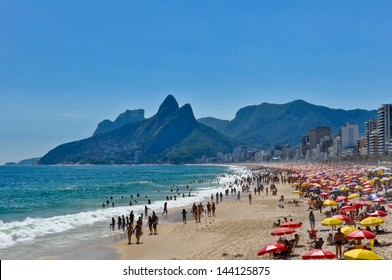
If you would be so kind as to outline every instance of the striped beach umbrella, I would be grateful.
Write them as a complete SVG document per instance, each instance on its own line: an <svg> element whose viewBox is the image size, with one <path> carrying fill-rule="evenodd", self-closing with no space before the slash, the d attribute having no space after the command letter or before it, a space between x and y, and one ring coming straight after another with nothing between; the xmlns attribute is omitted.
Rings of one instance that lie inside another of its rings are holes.
<svg viewBox="0 0 392 280"><path fill-rule="evenodd" d="M302 257L304 260L321 259L332 259L336 258L336 255L331 252L324 250L320 249L316 249L307 253Z"/></svg>
<svg viewBox="0 0 392 280"><path fill-rule="evenodd" d="M339 214L337 215L332 216L332 218L336 218L346 222L348 222L352 219L346 215L340 214Z"/></svg>
<svg viewBox="0 0 392 280"><path fill-rule="evenodd" d="M362 240L366 238L367 239L373 239L375 238L375 234L369 231L365 230L357 230L347 234L347 239Z"/></svg>
<svg viewBox="0 0 392 280"><path fill-rule="evenodd" d="M258 256L260 256L268 253L272 253L278 251L283 251L284 249L284 244L270 244L264 247L258 252Z"/></svg>
<svg viewBox="0 0 392 280"><path fill-rule="evenodd" d="M383 217L387 216L387 212L380 210L375 210L374 212L370 213L366 213L366 216L369 217Z"/></svg>

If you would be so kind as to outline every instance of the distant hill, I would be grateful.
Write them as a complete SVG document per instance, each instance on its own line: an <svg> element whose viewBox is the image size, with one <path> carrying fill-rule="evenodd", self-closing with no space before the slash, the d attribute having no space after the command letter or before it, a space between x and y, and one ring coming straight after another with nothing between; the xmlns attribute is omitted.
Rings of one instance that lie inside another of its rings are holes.
<svg viewBox="0 0 392 280"><path fill-rule="evenodd" d="M286 144L295 145L299 143L302 135L306 134L310 129L319 126L330 126L333 132L337 132L339 128L349 122L359 125L361 136L365 133L364 124L366 121L377 116L377 110L368 111L359 109L353 110L332 109L327 107L314 105L301 100L297 100L284 104L278 104L262 103L259 105L248 106L243 108L238 111L234 119L230 121L221 120L213 118L204 118L197 120L214 128L226 135L231 137L239 141L255 146L263 146L273 144L285 145Z"/></svg>
<svg viewBox="0 0 392 280"><path fill-rule="evenodd" d="M25 159L18 162L8 162L4 164L6 165L11 165L26 166L37 165L39 160L41 159L38 157L36 158Z"/></svg>
<svg viewBox="0 0 392 280"><path fill-rule="evenodd" d="M96 133L90 138L61 145L50 151L38 162L42 164L131 164L135 162L140 162L140 157L143 157L145 163L195 163L201 156L215 157L218 152L229 153L240 143L201 123L195 119L191 106L186 104L180 108L174 97L170 94L163 102L154 116L148 119L130 123L104 133Z"/></svg>
<svg viewBox="0 0 392 280"><path fill-rule="evenodd" d="M116 129L122 126L136 122L140 121L145 120L144 114L144 110L143 109L140 109L136 110L127 110L123 113L118 116L115 121L105 120L99 123L94 133L93 132L93 136L100 134L102 134Z"/></svg>

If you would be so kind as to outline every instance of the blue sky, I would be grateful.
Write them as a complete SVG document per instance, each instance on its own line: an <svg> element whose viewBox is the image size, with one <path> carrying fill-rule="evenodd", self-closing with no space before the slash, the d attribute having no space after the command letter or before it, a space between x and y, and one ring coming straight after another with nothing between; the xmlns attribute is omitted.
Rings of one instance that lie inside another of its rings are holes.
<svg viewBox="0 0 392 280"><path fill-rule="evenodd" d="M104 119L113 119L127 109L145 109L147 117L152 117L167 94L173 94L181 105L190 102L197 118L210 116L231 120L239 108L264 102L285 103L297 99L303 99L313 104L346 109L376 109L381 103L392 103L392 36L391 1L241 1L185 0L173 1L126 0L104 1L0 0L0 164L42 155L59 144L88 137L92 134L98 123Z"/></svg>

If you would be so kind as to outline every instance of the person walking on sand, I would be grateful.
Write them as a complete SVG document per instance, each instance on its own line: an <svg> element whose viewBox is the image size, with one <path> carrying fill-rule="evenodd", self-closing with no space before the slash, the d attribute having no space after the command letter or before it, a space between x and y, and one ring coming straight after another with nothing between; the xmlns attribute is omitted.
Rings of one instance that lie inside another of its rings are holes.
<svg viewBox="0 0 392 280"><path fill-rule="evenodd" d="M342 247L345 238L343 233L341 232L341 228L338 228L337 232L334 237L333 241L335 245L336 252L336 256L338 259L342 259Z"/></svg>
<svg viewBox="0 0 392 280"><path fill-rule="evenodd" d="M212 208L211 206L212 211L212 215L215 217L216 206L215 203L212 203Z"/></svg>
<svg viewBox="0 0 392 280"><path fill-rule="evenodd" d="M133 232L135 233L136 240L137 240L136 244L140 244L140 238L143 233L142 230L142 224L139 222L138 221L135 227Z"/></svg>
<svg viewBox="0 0 392 280"><path fill-rule="evenodd" d="M186 224L187 222L187 212L184 208L182 211L182 213L183 223Z"/></svg>
<svg viewBox="0 0 392 280"><path fill-rule="evenodd" d="M315 226L315 217L313 211L310 211L309 216L309 220L311 228L311 230L314 230Z"/></svg>
<svg viewBox="0 0 392 280"><path fill-rule="evenodd" d="M164 203L164 207L163 211L162 216L165 214L168 215L167 204L167 202Z"/></svg>
<svg viewBox="0 0 392 280"><path fill-rule="evenodd" d="M154 235L155 235L159 234L157 232L157 227L159 220L158 216L154 213L156 212L153 212L152 219Z"/></svg>
<svg viewBox="0 0 392 280"><path fill-rule="evenodd" d="M127 226L127 230L126 228L125 234L127 235L128 239L128 245L133 244L131 243L131 239L133 232L134 228L133 230L132 224L128 223Z"/></svg>
<svg viewBox="0 0 392 280"><path fill-rule="evenodd" d="M148 219L148 225L150 233L149 235L152 235L153 233L153 220L151 216L149 216Z"/></svg>
<svg viewBox="0 0 392 280"><path fill-rule="evenodd" d="M250 192L248 196L249 200L249 203L251 206L252 202L252 195Z"/></svg>

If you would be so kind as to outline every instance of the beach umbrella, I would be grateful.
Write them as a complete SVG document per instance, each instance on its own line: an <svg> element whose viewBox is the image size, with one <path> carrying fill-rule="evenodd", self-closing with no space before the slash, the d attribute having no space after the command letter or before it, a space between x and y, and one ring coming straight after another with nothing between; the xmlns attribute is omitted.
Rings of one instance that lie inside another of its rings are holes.
<svg viewBox="0 0 392 280"><path fill-rule="evenodd" d="M348 222L352 219L346 215L340 214L339 214L337 215L332 216L332 218L336 218L346 222Z"/></svg>
<svg viewBox="0 0 392 280"><path fill-rule="evenodd" d="M342 192L346 192L350 191L350 188L349 188L345 186L341 186L343 187L339 187L339 190Z"/></svg>
<svg viewBox="0 0 392 280"><path fill-rule="evenodd" d="M302 192L298 190L296 190L291 193L295 194L301 194Z"/></svg>
<svg viewBox="0 0 392 280"><path fill-rule="evenodd" d="M341 228L341 232L345 235L349 234L351 232L357 231L358 229L354 227L348 226L344 227Z"/></svg>
<svg viewBox="0 0 392 280"><path fill-rule="evenodd" d="M370 217L363 219L359 224L362 226L376 226L384 223L384 220L380 218L376 217Z"/></svg>
<svg viewBox="0 0 392 280"><path fill-rule="evenodd" d="M337 218L327 218L325 219L320 223L324 226L335 226L340 225L344 222L343 221Z"/></svg>
<svg viewBox="0 0 392 280"><path fill-rule="evenodd" d="M312 187L314 188L310 188L309 191L310 192L318 192L319 190L319 188L317 187Z"/></svg>
<svg viewBox="0 0 392 280"><path fill-rule="evenodd" d="M375 234L369 231L365 230L358 230L347 234L347 239L362 240L366 238L367 239L373 239L375 238Z"/></svg>
<svg viewBox="0 0 392 280"><path fill-rule="evenodd" d="M323 206L329 206L333 207L334 206L338 206L338 203L336 201L332 200L326 200L323 202Z"/></svg>
<svg viewBox="0 0 392 280"><path fill-rule="evenodd" d="M367 187L369 188L364 188L363 191L364 192L366 193L374 191L373 190L373 188L371 187Z"/></svg>
<svg viewBox="0 0 392 280"><path fill-rule="evenodd" d="M344 206L338 210L340 211L338 212L343 213L350 212L355 210L355 207L353 206Z"/></svg>
<svg viewBox="0 0 392 280"><path fill-rule="evenodd" d="M268 253L272 253L278 251L283 251L285 246L283 245L285 244L270 244L264 247L258 252L258 256L260 256Z"/></svg>
<svg viewBox="0 0 392 280"><path fill-rule="evenodd" d="M301 185L298 183L293 183L292 185L293 187L297 187Z"/></svg>
<svg viewBox="0 0 392 280"><path fill-rule="evenodd" d="M370 206L370 202L364 201L357 201L359 202L354 202L353 205L355 208L360 208L366 206Z"/></svg>
<svg viewBox="0 0 392 280"><path fill-rule="evenodd" d="M372 213L366 213L366 216L371 217L383 217L387 216L387 212L381 210L377 210Z"/></svg>
<svg viewBox="0 0 392 280"><path fill-rule="evenodd" d="M330 194L334 195L335 194L340 194L340 190L338 189L332 189L330 192Z"/></svg>
<svg viewBox="0 0 392 280"><path fill-rule="evenodd" d="M387 202L385 198L381 197L373 199L372 198L372 202L379 203L386 203Z"/></svg>
<svg viewBox="0 0 392 280"><path fill-rule="evenodd" d="M380 194L376 193L374 194L372 194L368 196L368 200L372 200L378 198L382 197L381 196Z"/></svg>
<svg viewBox="0 0 392 280"><path fill-rule="evenodd" d="M351 194L346 198L350 199L357 198L359 197L359 194L357 193L353 193Z"/></svg>
<svg viewBox="0 0 392 280"><path fill-rule="evenodd" d="M319 196L324 197L331 195L330 194L326 192L323 192L319 194Z"/></svg>
<svg viewBox="0 0 392 280"><path fill-rule="evenodd" d="M280 227L284 227L291 228L296 229L294 228L299 228L303 225L302 224L301 222L296 222L288 221L290 222L286 222L280 225Z"/></svg>
<svg viewBox="0 0 392 280"><path fill-rule="evenodd" d="M331 252L320 249L316 249L307 253L301 257L305 260L320 259L332 259L336 258L336 255Z"/></svg>
<svg viewBox="0 0 392 280"><path fill-rule="evenodd" d="M344 253L344 259L347 260L382 260L382 258L378 255L372 251L364 249L355 249Z"/></svg>
<svg viewBox="0 0 392 280"><path fill-rule="evenodd" d="M365 189L364 188L363 186L357 185L359 186L355 186L354 189L358 191L361 190Z"/></svg>
<svg viewBox="0 0 392 280"><path fill-rule="evenodd" d="M286 227L281 227L277 228L271 232L271 235L279 236L289 234L291 234L295 232L295 229Z"/></svg>
<svg viewBox="0 0 392 280"><path fill-rule="evenodd" d="M392 204L387 204L388 207L392 209Z"/></svg>
<svg viewBox="0 0 392 280"><path fill-rule="evenodd" d="M345 196L338 196L335 201L338 202L340 202L347 201L347 197Z"/></svg>

